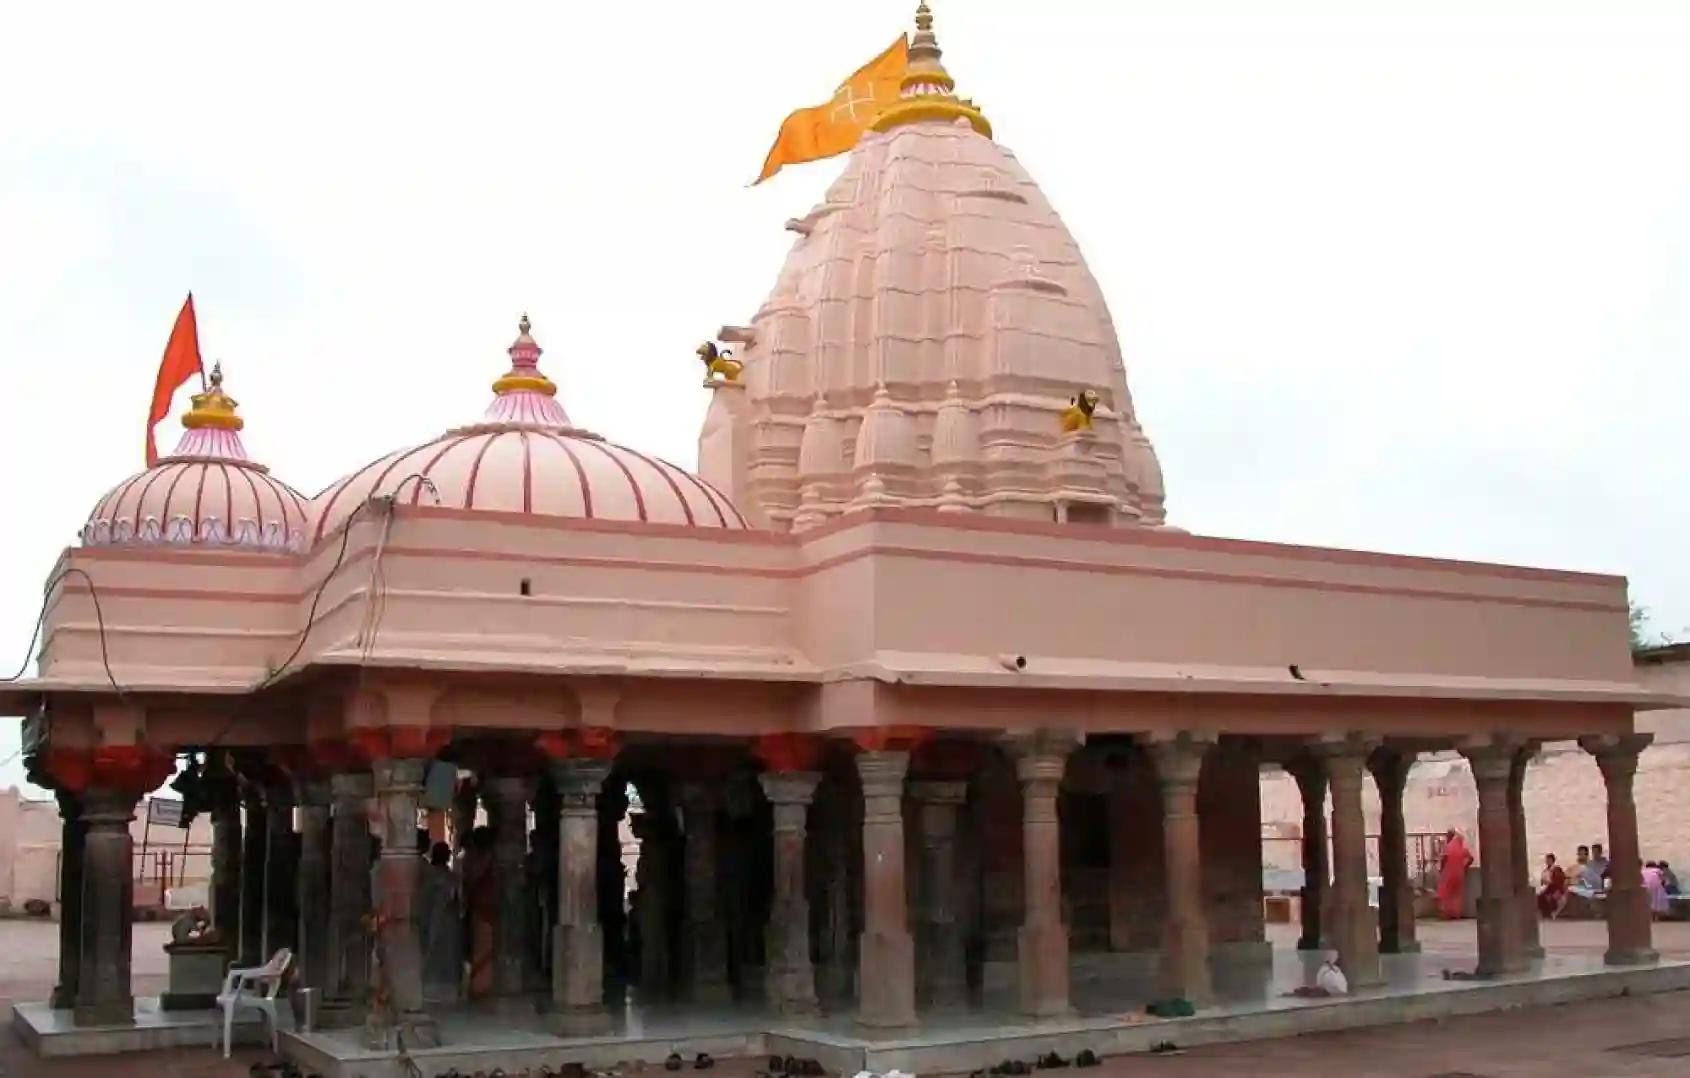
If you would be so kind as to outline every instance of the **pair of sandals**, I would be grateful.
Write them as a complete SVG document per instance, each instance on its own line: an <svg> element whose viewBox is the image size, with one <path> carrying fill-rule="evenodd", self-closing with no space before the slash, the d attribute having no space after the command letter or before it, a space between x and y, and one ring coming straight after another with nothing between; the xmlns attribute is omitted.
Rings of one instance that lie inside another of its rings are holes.
<svg viewBox="0 0 1690 1078"><path fill-rule="evenodd" d="M811 1058L801 1058L789 1055L784 1057L769 1056L767 1073L771 1076L786 1076L786 1078L823 1078L826 1074L826 1070L818 1060Z"/></svg>
<svg viewBox="0 0 1690 1078"><path fill-rule="evenodd" d="M692 1065L694 1070L706 1070L715 1067L715 1062L709 1053L697 1053ZM663 1066L666 1071L678 1071L682 1069L684 1064L683 1058L677 1053L671 1053L665 1060Z"/></svg>

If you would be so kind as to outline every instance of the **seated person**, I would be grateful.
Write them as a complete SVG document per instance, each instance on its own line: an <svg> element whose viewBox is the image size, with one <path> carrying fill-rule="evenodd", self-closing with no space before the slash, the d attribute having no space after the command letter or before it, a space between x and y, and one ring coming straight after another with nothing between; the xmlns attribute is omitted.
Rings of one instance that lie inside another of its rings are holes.
<svg viewBox="0 0 1690 1078"><path fill-rule="evenodd" d="M1676 896L1681 894L1680 886L1676 876L1665 859L1657 862L1661 873L1666 892L1670 896Z"/></svg>
<svg viewBox="0 0 1690 1078"><path fill-rule="evenodd" d="M1566 872L1558 865L1554 853L1545 856L1545 866L1540 876L1537 900L1539 912L1542 917L1552 919L1557 917L1566 904L1568 885Z"/></svg>
<svg viewBox="0 0 1690 1078"><path fill-rule="evenodd" d="M215 942L215 935L208 912L204 906L195 906L178 917L172 925L171 934L173 943L206 943Z"/></svg>
<svg viewBox="0 0 1690 1078"><path fill-rule="evenodd" d="M1593 844L1591 858L1580 871L1578 882L1582 888L1591 892L1601 892L1605 890L1605 881L1608 874L1608 863L1601 844Z"/></svg>

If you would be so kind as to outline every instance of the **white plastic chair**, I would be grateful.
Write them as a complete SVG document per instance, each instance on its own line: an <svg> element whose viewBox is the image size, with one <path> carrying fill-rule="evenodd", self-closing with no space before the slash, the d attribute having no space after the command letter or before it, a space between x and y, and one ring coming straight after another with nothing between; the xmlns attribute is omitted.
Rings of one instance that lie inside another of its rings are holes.
<svg viewBox="0 0 1690 1078"><path fill-rule="evenodd" d="M276 1007L293 956L289 948L280 948L264 966L251 968L232 968L228 972L223 991L217 996L217 1003L224 1013L223 1052L225 1059L230 1057L233 1021L236 1011L244 1007L261 1011L268 1019L273 1052L279 1049L278 1021Z"/></svg>

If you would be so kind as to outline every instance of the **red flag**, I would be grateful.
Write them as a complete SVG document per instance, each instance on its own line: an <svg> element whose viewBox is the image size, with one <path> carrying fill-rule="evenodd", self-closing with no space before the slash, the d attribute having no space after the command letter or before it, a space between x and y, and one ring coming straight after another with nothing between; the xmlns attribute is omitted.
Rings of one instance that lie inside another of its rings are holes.
<svg viewBox="0 0 1690 1078"><path fill-rule="evenodd" d="M151 468L158 460L154 431L158 423L168 415L175 391L195 373L203 373L197 334L197 325L191 292L178 315L162 358L156 379L148 418L146 448L146 465Z"/></svg>

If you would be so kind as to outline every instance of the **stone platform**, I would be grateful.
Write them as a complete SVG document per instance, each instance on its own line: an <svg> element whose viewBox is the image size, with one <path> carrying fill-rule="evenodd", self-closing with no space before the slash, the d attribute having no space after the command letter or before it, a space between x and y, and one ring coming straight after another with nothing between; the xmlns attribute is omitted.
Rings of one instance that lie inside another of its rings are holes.
<svg viewBox="0 0 1690 1078"><path fill-rule="evenodd" d="M1119 975L1091 977L1075 984L1075 1014L1063 1019L1032 1022L1014 1014L1003 997L989 998L980 1009L924 1019L918 1028L890 1033L866 1030L847 1015L792 1021L751 1010L629 1008L616 1018L617 1032L592 1038L564 1038L548 1033L537 1006L454 1010L439 1016L444 1046L411 1053L410 1060L426 1078L451 1070L513 1070L573 1060L598 1068L641 1059L650 1066L676 1051L689 1060L700 1051L721 1058L775 1054L815 1057L834 1075L895 1068L922 1075L964 1072L1011 1058L1028 1059L1053 1050L1067 1057L1086 1047L1102 1055L1143 1052L1162 1040L1185 1046L1277 1037L1690 988L1690 961L1631 968L1605 967L1598 956L1550 956L1528 972L1487 981L1445 979L1444 970L1471 970L1472 957L1443 954L1383 956L1386 984L1341 1000L1306 1000L1287 995L1294 986L1310 983L1319 957L1279 948L1254 978L1234 969L1216 983L1223 1000L1188 1019L1152 1020L1143 1015L1139 964L1124 964ZM282 1035L284 1056L327 1078L405 1078L410 1073L396 1053L365 1050L358 1030Z"/></svg>
<svg viewBox="0 0 1690 1078"><path fill-rule="evenodd" d="M42 1003L21 1002L14 1005L12 1027L15 1035L39 1057L64 1057L114 1054L184 1047L221 1046L223 1016L220 1010L163 1010L158 997L137 997L133 1024L77 1026L69 1010L55 1010ZM237 1014L232 1034L236 1045L268 1044L267 1029L262 1018L251 1011Z"/></svg>

